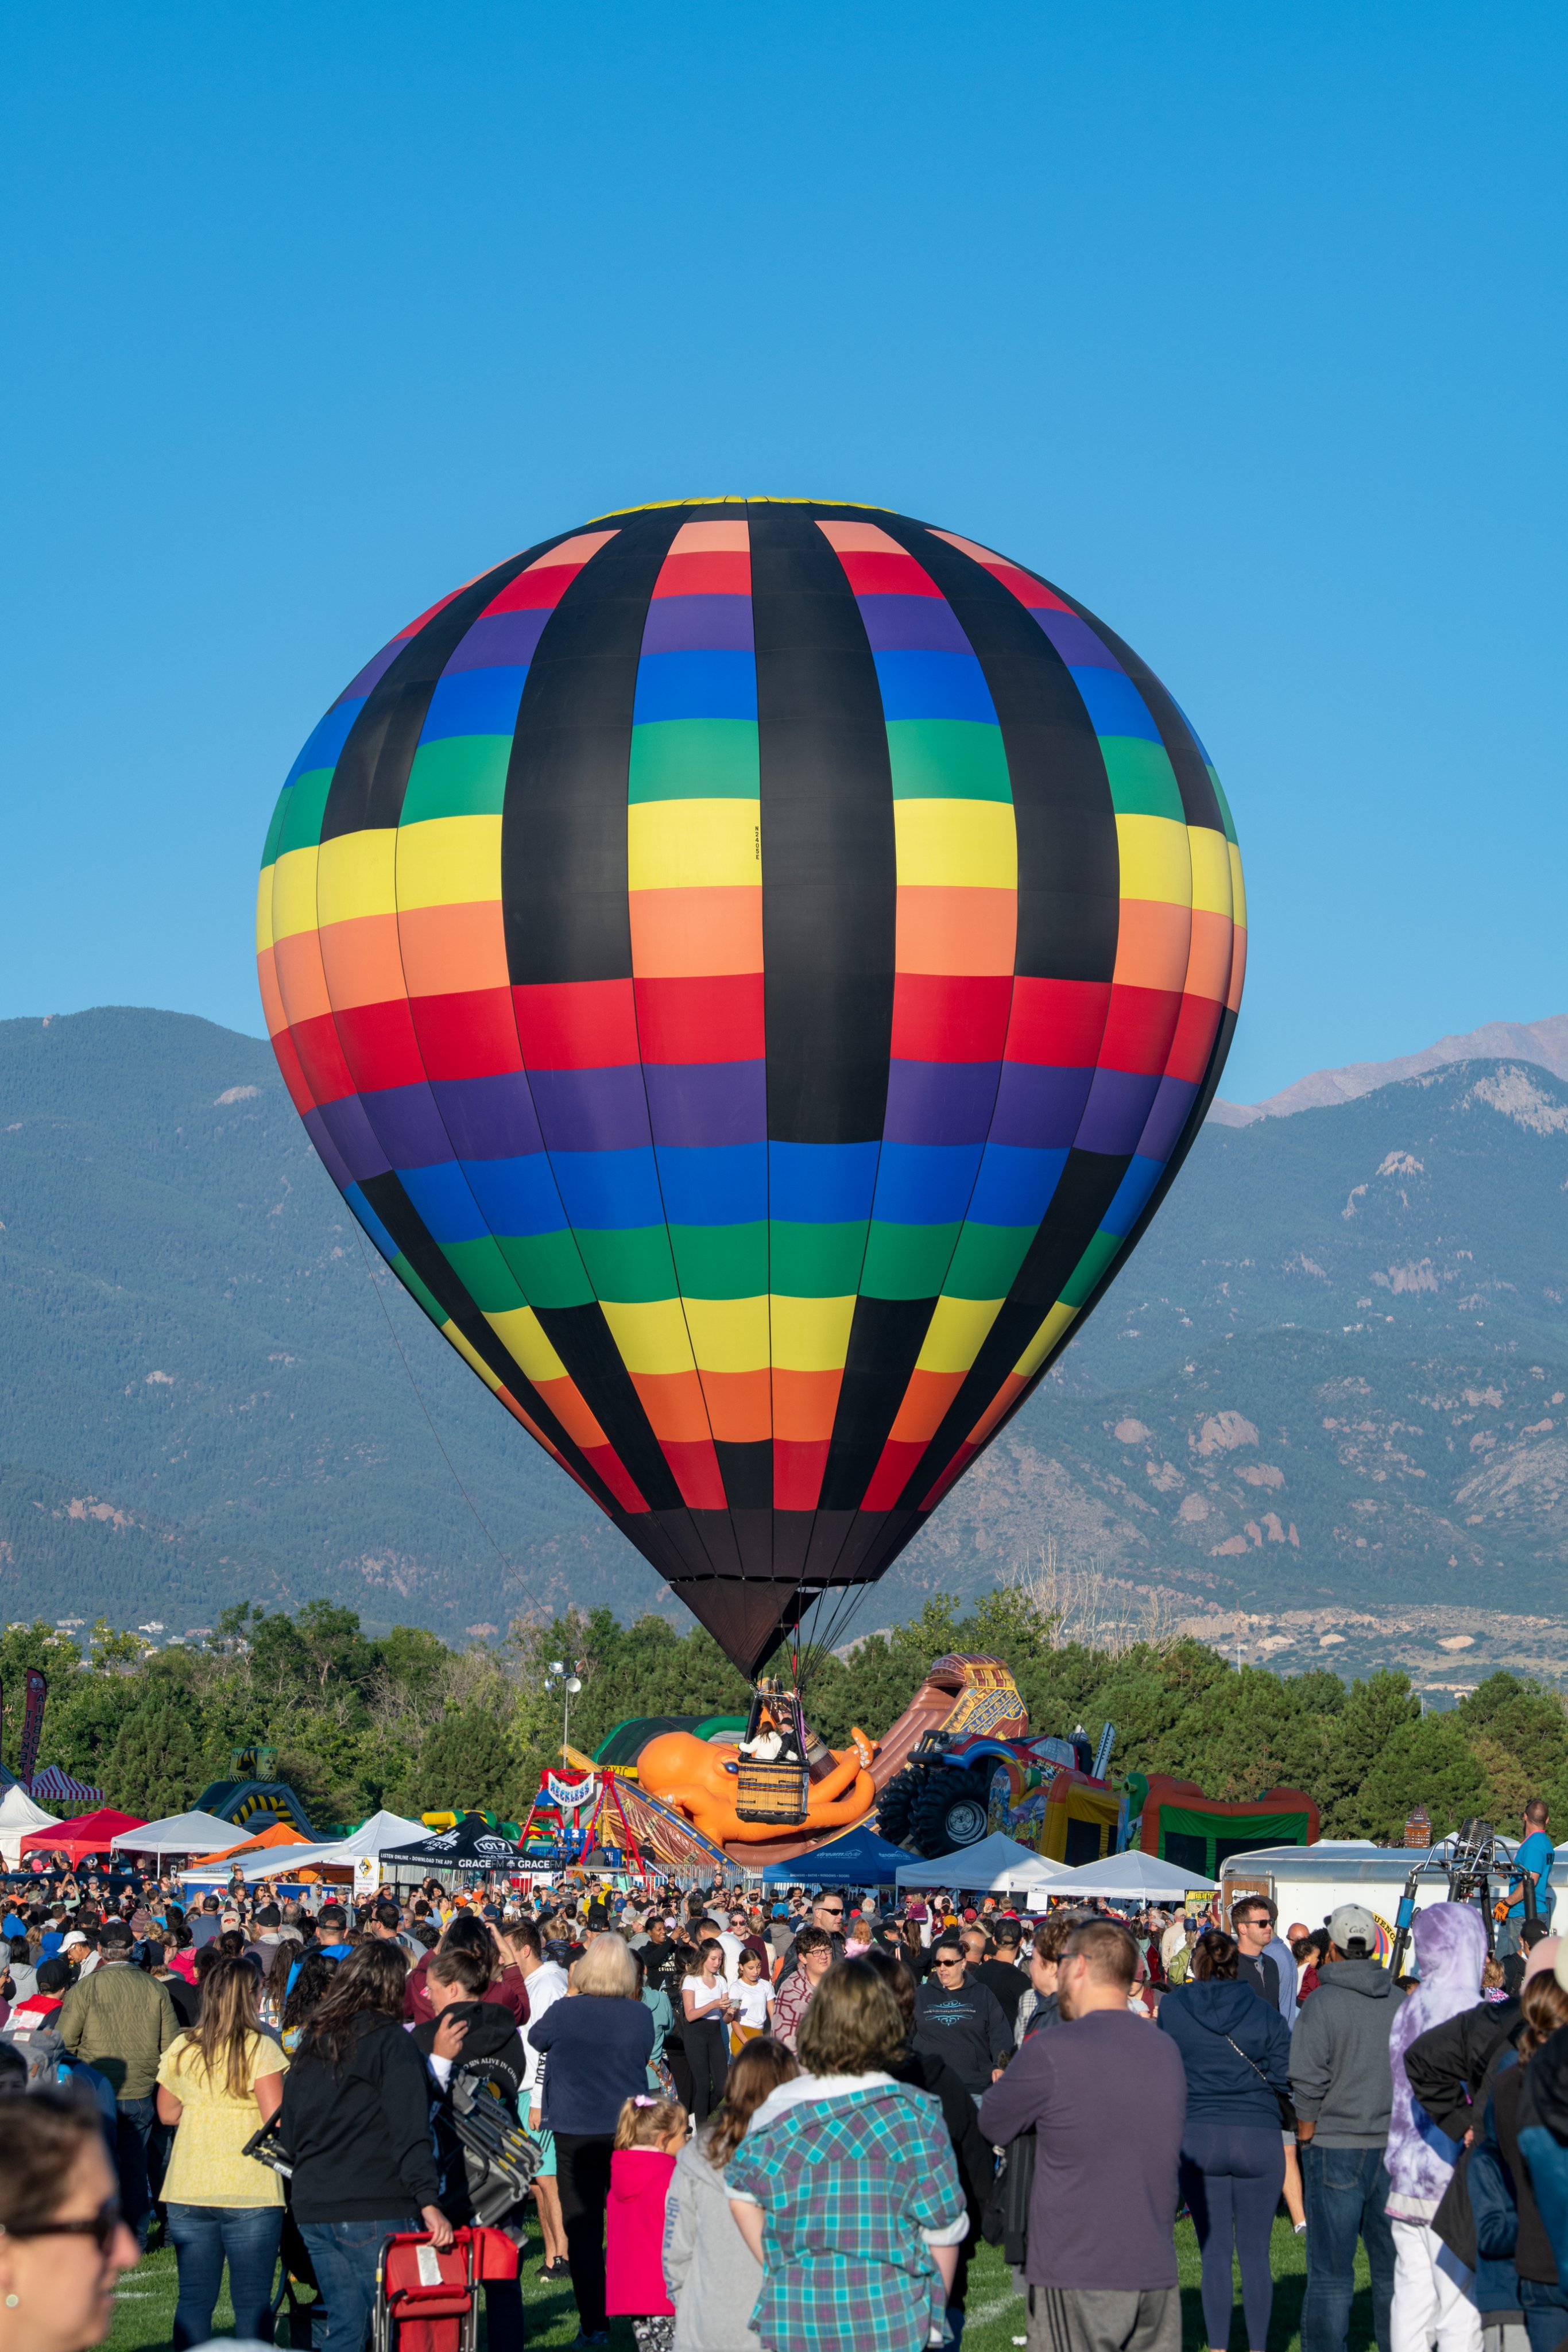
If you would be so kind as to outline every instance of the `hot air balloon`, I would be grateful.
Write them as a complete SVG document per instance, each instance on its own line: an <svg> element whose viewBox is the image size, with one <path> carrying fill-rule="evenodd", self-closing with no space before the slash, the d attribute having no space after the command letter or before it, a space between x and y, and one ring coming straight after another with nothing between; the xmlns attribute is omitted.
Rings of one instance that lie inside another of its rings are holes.
<svg viewBox="0 0 1568 2352"><path fill-rule="evenodd" d="M411 622L351 682L312 734L285 783L266 844L257 911L261 992L279 1066L315 1147L368 1236L430 1318L517 1420L601 1507L751 1678L806 1611L877 1580L1035 1385L1125 1258L1176 1171L1218 1081L1240 998L1246 925L1236 834L1213 765L1172 697L1128 646L1071 596L978 542L887 510L830 501L711 499L615 511L505 561Z"/></svg>

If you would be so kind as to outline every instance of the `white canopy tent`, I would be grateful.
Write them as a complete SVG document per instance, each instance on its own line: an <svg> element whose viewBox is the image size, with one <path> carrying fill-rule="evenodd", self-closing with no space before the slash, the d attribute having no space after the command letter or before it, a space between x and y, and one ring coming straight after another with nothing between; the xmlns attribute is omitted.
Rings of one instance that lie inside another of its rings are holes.
<svg viewBox="0 0 1568 2352"><path fill-rule="evenodd" d="M894 1874L900 1889L931 1887L981 1892L1024 1891L1049 1882L1052 1894L1065 1867L998 1832L972 1844L928 1861L915 1861L899 1868Z"/></svg>
<svg viewBox="0 0 1568 2352"><path fill-rule="evenodd" d="M1197 1872L1188 1871L1138 1850L1129 1850L1061 1874L1049 1886L1051 1898L1102 1897L1112 1901L1179 1903L1187 1892L1214 1893L1218 1884Z"/></svg>
<svg viewBox="0 0 1568 2352"><path fill-rule="evenodd" d="M237 1842L242 1832L235 1832L234 1825L204 1811L192 1811L143 1824L139 1828L120 1832L110 1841L112 1851L160 1853L204 1853L227 1842Z"/></svg>
<svg viewBox="0 0 1568 2352"><path fill-rule="evenodd" d="M51 1814L35 1802L19 1782L12 1782L0 1800L0 1857L8 1870L15 1871L20 1867L20 1844L22 1838L37 1830L57 1825L59 1818Z"/></svg>
<svg viewBox="0 0 1568 2352"><path fill-rule="evenodd" d="M247 1882L267 1877L289 1877L304 1866L327 1864L351 1869L356 1861L427 1838L432 1832L426 1823L381 1810L343 1840L310 1845L283 1845L240 1856L233 1864ZM202 1851L215 1852L226 1843L239 1844L248 1833L227 1825L223 1833L207 1841ZM200 1878L204 1883L227 1875L232 1865L219 1861L186 1875Z"/></svg>

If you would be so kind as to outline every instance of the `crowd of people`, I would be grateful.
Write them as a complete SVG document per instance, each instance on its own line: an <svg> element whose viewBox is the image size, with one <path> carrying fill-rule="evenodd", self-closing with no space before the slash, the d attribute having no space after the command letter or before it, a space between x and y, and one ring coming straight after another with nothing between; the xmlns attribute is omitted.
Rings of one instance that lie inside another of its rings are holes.
<svg viewBox="0 0 1568 2352"><path fill-rule="evenodd" d="M523 2352L522 2261L574 2296L580 2345L606 2344L619 2316L651 2352L909 2352L963 2341L970 2258L982 2236L1002 2246L1026 2298L1030 2352L1179 2352L1176 2222L1185 2210L1198 2239L1205 2346L1229 2345L1236 2262L1249 2352L1267 2346L1280 2211L1305 2244L1301 2352L1346 2352L1358 2242L1365 2249L1378 2352L1480 2352L1484 2329L1516 2327L1536 2352L1568 2339L1568 1962L1541 1922L1507 1921L1497 1958L1476 1906L1437 1902L1416 1916L1409 1972L1393 1977L1377 1920L1355 1903L1280 1936L1272 1904L1257 1894L1191 1916L1062 1906L1022 1917L1002 1898L915 1897L886 1907L830 1889L765 1900L741 1887L528 1896L497 1885L344 1902L329 1889L181 1901L177 1881L93 1879L14 1893L0 1993L0 2352L74 2352L105 2334L114 2279L161 2233L178 2259L175 2352L208 2341L225 2270L239 2336L271 2343L282 2271L320 2297L320 2352L363 2352L387 2239L414 2233L441 2252L478 2226L511 2252L484 2264L490 2352ZM464 2125L476 2097L496 2104L527 2158L517 2178L486 2171ZM1551 1860L1533 1882L1544 1912Z"/></svg>

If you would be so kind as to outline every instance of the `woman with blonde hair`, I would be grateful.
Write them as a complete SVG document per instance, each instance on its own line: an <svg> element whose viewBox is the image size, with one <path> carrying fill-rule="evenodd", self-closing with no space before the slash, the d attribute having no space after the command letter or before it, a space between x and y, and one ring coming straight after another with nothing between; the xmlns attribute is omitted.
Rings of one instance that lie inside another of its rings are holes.
<svg viewBox="0 0 1568 2352"><path fill-rule="evenodd" d="M865 1961L845 1959L827 1971L800 2026L797 2047L805 2074L779 2086L759 2107L727 2168L727 2193L738 2228L763 2271L756 2332L771 2352L859 2352L873 2343L883 2352L919 2352L943 2331L944 2314L969 2218L948 2138L936 2101L897 2082L890 2071L904 2051L904 2025L894 1993Z"/></svg>
<svg viewBox="0 0 1568 2352"><path fill-rule="evenodd" d="M528 2039L541 2063L533 2092L546 2126L554 2134L559 2192L582 2343L606 2343L604 2230L614 2137L624 2101L647 2094L646 2071L654 2034L653 2018L641 2000L637 1962L622 1937L607 1930L593 1936L570 1974L568 1993L528 2026Z"/></svg>
<svg viewBox="0 0 1568 2352"><path fill-rule="evenodd" d="M244 1958L223 1957L205 1974L199 2021L172 2042L158 2065L157 2110L162 2124L177 2126L163 2187L169 2236L176 2249L180 2291L172 2331L174 2352L208 2341L226 2260L238 2336L265 2342L272 2326L272 2286L283 2221L284 2195L278 2174L244 2153L246 2141L278 2111L288 2061L276 2041L259 2031L256 1971Z"/></svg>

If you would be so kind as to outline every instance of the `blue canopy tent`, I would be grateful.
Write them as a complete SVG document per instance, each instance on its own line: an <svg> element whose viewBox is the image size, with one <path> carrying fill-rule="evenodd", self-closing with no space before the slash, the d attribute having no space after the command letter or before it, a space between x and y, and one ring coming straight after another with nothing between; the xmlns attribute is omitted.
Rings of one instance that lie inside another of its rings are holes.
<svg viewBox="0 0 1568 2352"><path fill-rule="evenodd" d="M764 1886L894 1886L896 1871L913 1859L909 1850L894 1844L859 1824L824 1845L792 1860L768 1864L761 1874Z"/></svg>

